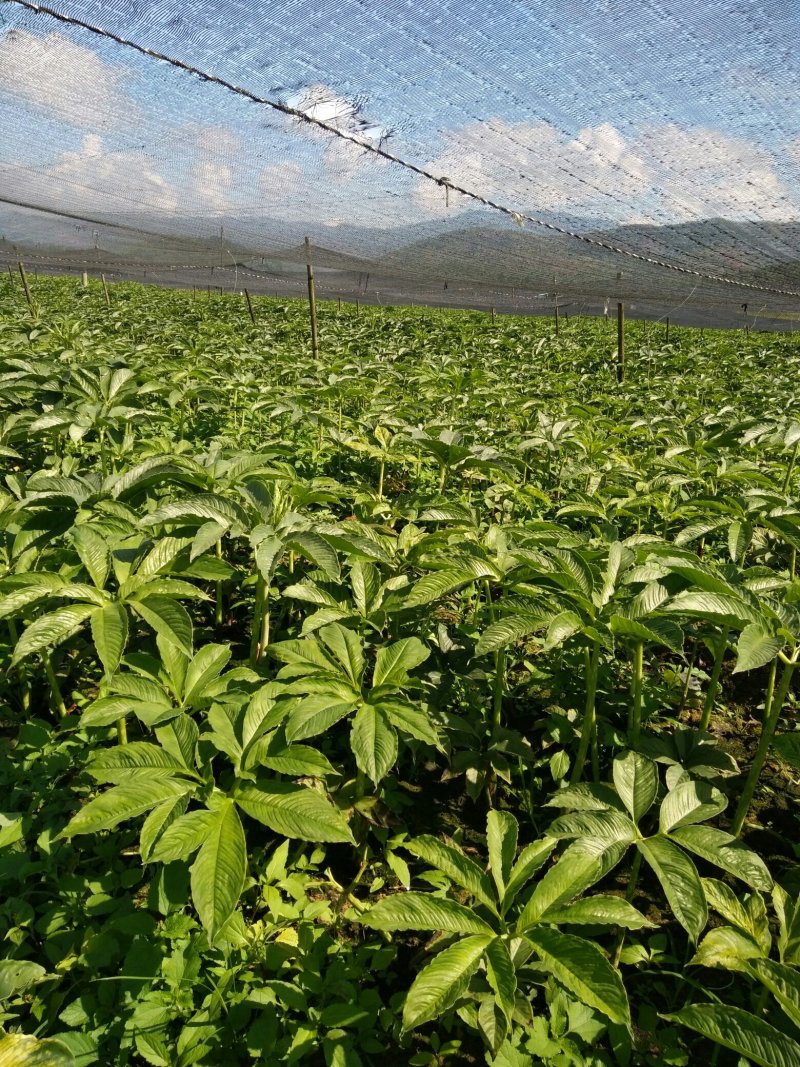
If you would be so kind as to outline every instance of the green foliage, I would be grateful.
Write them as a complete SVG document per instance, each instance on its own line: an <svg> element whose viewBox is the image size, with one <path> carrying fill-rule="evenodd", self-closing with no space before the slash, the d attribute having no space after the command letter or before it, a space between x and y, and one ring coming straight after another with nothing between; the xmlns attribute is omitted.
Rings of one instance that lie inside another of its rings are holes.
<svg viewBox="0 0 800 1067"><path fill-rule="evenodd" d="M753 1063L797 1063L800 1046L800 913L791 861L770 870L747 835L770 747L796 768L792 686L800 648L797 344L792 336L685 334L662 350L642 324L631 323L625 384L617 384L607 323L565 321L557 338L543 321L407 309L320 309L321 356L311 359L302 304L261 300L255 326L236 300L116 285L109 310L100 288L38 278L36 322L9 280L0 281L0 454L0 688L4 705L0 773L0 1064L323 1065L486 1063L498 1067L650 1067L711 1059L715 1043ZM764 722L744 786L723 739L737 702Z"/></svg>

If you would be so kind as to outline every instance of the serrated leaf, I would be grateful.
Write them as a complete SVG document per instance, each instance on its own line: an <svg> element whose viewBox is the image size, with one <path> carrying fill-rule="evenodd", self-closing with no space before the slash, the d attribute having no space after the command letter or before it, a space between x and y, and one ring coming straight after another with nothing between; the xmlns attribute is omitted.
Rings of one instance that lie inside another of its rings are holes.
<svg viewBox="0 0 800 1067"><path fill-rule="evenodd" d="M253 786L249 785L242 786L236 796L236 802L242 810L274 831L286 837L315 842L342 842L353 843L353 837L348 825L340 813L324 796L312 789L299 785L274 781Z"/></svg>
<svg viewBox="0 0 800 1067"><path fill-rule="evenodd" d="M23 1034L2 1034L0 1038L0 1067L77 1067L73 1054L68 1047L59 1041L51 1039L40 1040L32 1036Z"/></svg>
<svg viewBox="0 0 800 1067"><path fill-rule="evenodd" d="M755 609L741 599L731 595L712 592L687 590L679 593L660 607L661 612L674 613L727 625L733 627L761 621Z"/></svg>
<svg viewBox="0 0 800 1067"><path fill-rule="evenodd" d="M506 1017L510 1022L515 1006L515 996L517 985L515 969L506 943L499 936L487 945L485 951L488 981L495 993L497 1001Z"/></svg>
<svg viewBox="0 0 800 1067"><path fill-rule="evenodd" d="M199 650L188 665L184 682L184 694L183 704L190 707L201 697L208 684L219 676L231 657L231 650L227 645L209 644Z"/></svg>
<svg viewBox="0 0 800 1067"><path fill-rule="evenodd" d="M745 1057L761 1067L796 1067L800 1062L800 1045L763 1020L739 1008L713 1003L690 1005L676 1012L662 1016L667 1021L688 1027L715 1042Z"/></svg>
<svg viewBox="0 0 800 1067"><path fill-rule="evenodd" d="M510 812L491 809L487 816L487 842L490 862L489 867L500 898L505 895L506 880L510 875L517 849L519 827L517 821Z"/></svg>
<svg viewBox="0 0 800 1067"><path fill-rule="evenodd" d="M482 655L502 649L526 636L542 631L548 625L549 617L528 613L515 613L490 624L481 634L476 645L476 655Z"/></svg>
<svg viewBox="0 0 800 1067"><path fill-rule="evenodd" d="M768 959L758 959L752 958L745 964L744 969L759 980L774 996L782 1009L796 1027L800 1027L800 976L795 969L780 962Z"/></svg>
<svg viewBox="0 0 800 1067"><path fill-rule="evenodd" d="M200 919L212 942L233 913L244 885L247 864L245 835L234 802L226 797L212 817L210 824L203 827L204 842L191 868L191 885L192 899Z"/></svg>
<svg viewBox="0 0 800 1067"><path fill-rule="evenodd" d="M773 880L763 860L745 844L730 834L712 827L697 825L686 825L671 831L669 837L684 848L735 876L753 888L768 893L773 888Z"/></svg>
<svg viewBox="0 0 800 1067"><path fill-rule="evenodd" d="M434 1019L454 1005L467 989L470 979L477 970L491 936L480 935L465 938L442 950L417 976L407 994L403 1014L403 1029L410 1030Z"/></svg>
<svg viewBox="0 0 800 1067"><path fill-rule="evenodd" d="M775 636L765 623L758 622L750 624L743 629L736 644L737 661L732 673L738 673L752 670L770 663L784 647L785 642L783 638Z"/></svg>
<svg viewBox="0 0 800 1067"><path fill-rule="evenodd" d="M619 861L627 849L627 842L587 840L574 842L563 854L557 863L549 869L533 890L517 922L517 932L524 933L535 924L542 921L542 917L549 909L567 902L603 878Z"/></svg>
<svg viewBox="0 0 800 1067"><path fill-rule="evenodd" d="M292 534L289 544L294 547L316 565L333 581L338 581L340 576L340 569L337 554L331 545L319 534L313 531L304 531Z"/></svg>
<svg viewBox="0 0 800 1067"><path fill-rule="evenodd" d="M637 752L630 751L613 761L613 780L618 793L635 823L639 822L655 801L658 790L658 775L656 764L651 760Z"/></svg>
<svg viewBox="0 0 800 1067"><path fill-rule="evenodd" d="M632 930L656 926L624 899L620 897L599 894L580 899L571 904L549 908L542 917L542 921L559 925L566 923L586 925L613 925Z"/></svg>
<svg viewBox="0 0 800 1067"><path fill-rule="evenodd" d="M108 542L91 526L84 524L73 526L72 533L72 539L81 560L95 586L99 589L104 588L110 568L110 552Z"/></svg>
<svg viewBox="0 0 800 1067"><path fill-rule="evenodd" d="M124 745L117 745L112 748L96 751L90 760L87 769L96 780L104 782L120 782L138 780L144 778L152 780L158 777L173 777L177 775L190 773L185 766L161 746L146 742L135 741Z"/></svg>
<svg viewBox="0 0 800 1067"><path fill-rule="evenodd" d="M358 767L376 785L386 776L396 762L398 749L396 732L384 713L379 708L364 703L355 715L351 728L350 745Z"/></svg>
<svg viewBox="0 0 800 1067"><path fill-rule="evenodd" d="M90 624L93 641L107 677L112 676L119 667L128 637L128 619L126 611L118 601L112 601L104 606L96 608L90 616Z"/></svg>
<svg viewBox="0 0 800 1067"><path fill-rule="evenodd" d="M168 826L155 844L148 858L148 862L170 863L176 860L186 861L215 831L216 823L219 813L202 809L183 814Z"/></svg>
<svg viewBox="0 0 800 1067"><path fill-rule="evenodd" d="M710 930L700 943L695 954L690 961L690 965L709 967L722 967L729 970L744 970L745 962L751 958L759 958L763 952L755 941L740 931L729 926L722 926Z"/></svg>
<svg viewBox="0 0 800 1067"><path fill-rule="evenodd" d="M178 602L170 598L158 595L148 596L145 600L131 599L130 604L133 609L157 634L173 644L187 656L192 658L192 645L193 631L191 618L185 608Z"/></svg>
<svg viewBox="0 0 800 1067"><path fill-rule="evenodd" d="M683 826L702 822L718 814L727 807L728 800L722 792L705 782L691 780L682 782L665 796L659 812L659 825L661 833L666 833Z"/></svg>
<svg viewBox="0 0 800 1067"><path fill-rule="evenodd" d="M151 781L140 781L119 785L92 799L80 809L58 836L65 837L93 833L112 828L127 819L136 817L168 799L182 795L192 789L191 783L164 778Z"/></svg>
<svg viewBox="0 0 800 1067"><path fill-rule="evenodd" d="M545 838L533 842L523 849L509 873L502 902L504 914L519 892L536 872L546 863L558 842L553 838Z"/></svg>
<svg viewBox="0 0 800 1067"><path fill-rule="evenodd" d="M475 914L474 910L447 898L421 893L409 892L385 897L380 900L361 916L359 921L371 928L385 931L412 930L440 931L453 933L494 935L491 927Z"/></svg>
<svg viewBox="0 0 800 1067"><path fill-rule="evenodd" d="M16 664L21 660L35 653L62 643L74 634L96 609L94 604L74 604L62 607L35 620L23 633L19 639L13 653L12 664Z"/></svg>
<svg viewBox="0 0 800 1067"><path fill-rule="evenodd" d="M489 878L477 864L456 847L429 835L423 835L405 843L404 847L417 857L446 874L449 880L465 889L477 900L495 911L496 903Z"/></svg>
<svg viewBox="0 0 800 1067"><path fill-rule="evenodd" d="M410 671L428 659L430 652L418 637L409 637L380 648L376 656L372 685L374 689L380 686L401 687Z"/></svg>
<svg viewBox="0 0 800 1067"><path fill-rule="evenodd" d="M556 979L569 990L583 1003L595 1008L616 1023L629 1027L631 1022L627 996L619 972L613 968L599 948L584 939L550 928L538 927L526 934L526 939L532 944L537 954Z"/></svg>
<svg viewBox="0 0 800 1067"><path fill-rule="evenodd" d="M672 911L693 941L697 941L708 920L707 905L698 873L692 862L675 844L663 837L652 837L638 842L638 847L645 860L657 876Z"/></svg>

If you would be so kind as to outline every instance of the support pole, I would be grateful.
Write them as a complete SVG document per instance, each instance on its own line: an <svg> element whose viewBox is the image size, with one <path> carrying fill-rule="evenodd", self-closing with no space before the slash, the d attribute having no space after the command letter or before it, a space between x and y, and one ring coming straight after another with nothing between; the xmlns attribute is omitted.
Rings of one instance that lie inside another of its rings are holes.
<svg viewBox="0 0 800 1067"><path fill-rule="evenodd" d="M618 301L617 308L617 339L618 343L617 360L617 380L621 383L624 378L625 352L624 349L624 328L625 324L624 311L624 304Z"/></svg>
<svg viewBox="0 0 800 1067"><path fill-rule="evenodd" d="M105 300L107 307L110 309L111 305L109 292L104 274L101 274L101 279L104 292Z"/></svg>
<svg viewBox="0 0 800 1067"><path fill-rule="evenodd" d="M559 307L557 303L554 307L555 334L557 336L559 336Z"/></svg>
<svg viewBox="0 0 800 1067"><path fill-rule="evenodd" d="M82 285L85 289L88 285L88 273L85 269L82 274Z"/></svg>
<svg viewBox="0 0 800 1067"><path fill-rule="evenodd" d="M670 338L670 320L668 316L666 319L666 336L665 340L668 345Z"/></svg>
<svg viewBox="0 0 800 1067"><path fill-rule="evenodd" d="M252 323L256 326L256 320L249 292L245 287L244 292L248 309Z"/></svg>
<svg viewBox="0 0 800 1067"><path fill-rule="evenodd" d="M495 308L493 305L491 308L491 320L494 325L495 322Z"/></svg>
<svg viewBox="0 0 800 1067"><path fill-rule="evenodd" d="M23 262L19 261L18 266L27 302L32 315L35 314L35 307Z"/></svg>
<svg viewBox="0 0 800 1067"><path fill-rule="evenodd" d="M310 252L310 242L307 236L305 242L307 265L308 294L310 314L312 355L316 358L319 351L318 342L314 275Z"/></svg>

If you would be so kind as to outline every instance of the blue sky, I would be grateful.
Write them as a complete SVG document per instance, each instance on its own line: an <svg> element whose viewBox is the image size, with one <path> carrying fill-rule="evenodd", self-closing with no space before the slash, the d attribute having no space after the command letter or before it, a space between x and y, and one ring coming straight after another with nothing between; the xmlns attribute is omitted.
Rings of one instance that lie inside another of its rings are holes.
<svg viewBox="0 0 800 1067"><path fill-rule="evenodd" d="M800 217L800 59L794 45L800 35L800 4L743 0L541 0L444 0L317 0L201 0L190 5L172 0L65 0L60 9L264 94L309 107L324 98L343 111L355 104L367 120L392 133L386 145L399 155L523 212L599 224L684 222L706 217L775 221ZM409 175L177 71L86 33L3 2L0 6L0 105L9 134L0 146L0 180L29 199L98 213L136 211L203 218L278 214L334 226L350 222L389 230L411 221L439 223L471 210L469 203Z"/></svg>

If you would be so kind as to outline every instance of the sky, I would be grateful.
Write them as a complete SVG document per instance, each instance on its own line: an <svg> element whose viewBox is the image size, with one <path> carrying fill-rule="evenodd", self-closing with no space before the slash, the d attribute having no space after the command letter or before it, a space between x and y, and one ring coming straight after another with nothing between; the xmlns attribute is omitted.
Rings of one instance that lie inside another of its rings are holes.
<svg viewBox="0 0 800 1067"><path fill-rule="evenodd" d="M436 174L524 213L586 228L690 222L710 218L767 223L800 219L800 10L795 0L537 0L316 0L198 0L64 0L57 9L331 122ZM472 202L333 137L104 39L0 0L0 186L12 197L75 213L181 220L188 232L208 233L219 220L273 218L327 227L363 227L386 232L415 223L438 226L476 215Z"/></svg>

